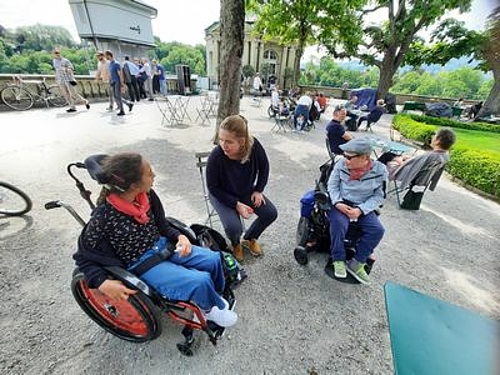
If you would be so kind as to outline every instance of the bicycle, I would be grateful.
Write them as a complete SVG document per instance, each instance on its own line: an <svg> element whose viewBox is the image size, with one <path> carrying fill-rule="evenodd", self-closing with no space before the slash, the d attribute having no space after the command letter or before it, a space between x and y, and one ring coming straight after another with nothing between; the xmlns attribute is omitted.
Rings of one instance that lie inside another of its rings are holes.
<svg viewBox="0 0 500 375"><path fill-rule="evenodd" d="M42 81L23 80L20 76L15 76L13 79L14 83L7 83L7 86L0 91L0 98L6 105L12 109L21 111L31 109L35 103L44 102L48 109L50 104L56 107L62 107L67 104L67 100L61 95L59 85L55 84L48 85L45 81L45 77ZM28 87L31 84L35 84L36 92Z"/></svg>
<svg viewBox="0 0 500 375"><path fill-rule="evenodd" d="M0 181L0 214L11 216L20 216L25 214L31 210L32 206L32 202L28 195L18 188L6 182Z"/></svg>

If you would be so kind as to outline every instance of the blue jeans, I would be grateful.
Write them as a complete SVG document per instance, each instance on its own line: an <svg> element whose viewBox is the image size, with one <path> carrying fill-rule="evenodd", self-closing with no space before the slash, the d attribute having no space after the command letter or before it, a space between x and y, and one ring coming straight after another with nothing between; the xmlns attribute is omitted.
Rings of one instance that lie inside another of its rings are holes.
<svg viewBox="0 0 500 375"><path fill-rule="evenodd" d="M266 203L261 205L260 207L255 207L251 201L251 197L249 196L239 201L253 208L254 212L257 217L246 231L244 239L249 240L254 239L258 239L262 233L271 223L275 221L278 215L277 210L273 203L265 196L264 197ZM226 234L232 245L234 246L240 243L240 239L243 232L243 227L239 213L234 209L218 201L212 194L209 195L210 201L217 212L218 213Z"/></svg>
<svg viewBox="0 0 500 375"><path fill-rule="evenodd" d="M219 253L197 246L192 246L192 250L190 255L183 257L176 253L164 261L142 274L140 278L153 288L164 297L174 300L189 301L194 301L202 310L209 311L214 305L223 310L226 307L219 294L224 290L225 282L223 270ZM153 255L154 253L159 252L167 246L167 240L162 236L152 249L147 250L140 259L131 265L127 270L131 271L143 261Z"/></svg>
<svg viewBox="0 0 500 375"><path fill-rule="evenodd" d="M355 258L359 263L366 263L368 256L372 253L383 237L385 230L374 211L366 215L361 215L358 219L358 226L362 232L358 245L356 249ZM331 243L330 252L331 250L331 256L334 261L346 259L346 253L344 245L344 241L350 222L349 218L341 212L335 208L332 208L329 213L329 224Z"/></svg>
<svg viewBox="0 0 500 375"><path fill-rule="evenodd" d="M295 110L294 115L294 122L297 129L298 124L297 120L300 115L304 116L304 120L299 130L303 130L304 129L306 124L309 119L309 110L308 106L304 105L298 105Z"/></svg>
<svg viewBox="0 0 500 375"><path fill-rule="evenodd" d="M160 91L161 95L165 96L166 94L166 80L164 79L160 79L159 81Z"/></svg>

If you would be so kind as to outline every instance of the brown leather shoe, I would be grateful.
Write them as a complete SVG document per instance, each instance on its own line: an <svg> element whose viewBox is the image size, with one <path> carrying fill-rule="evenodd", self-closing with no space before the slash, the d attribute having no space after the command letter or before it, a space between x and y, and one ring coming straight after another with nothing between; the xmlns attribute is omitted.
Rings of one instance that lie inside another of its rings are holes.
<svg viewBox="0 0 500 375"><path fill-rule="evenodd" d="M258 244L257 240L253 239L252 238L249 242L248 240L248 247L250 251L251 254L256 257L261 256L262 254L261 246Z"/></svg>
<svg viewBox="0 0 500 375"><path fill-rule="evenodd" d="M244 260L244 253L243 246L240 244L239 244L233 247L233 254L236 259L236 260L240 262Z"/></svg>

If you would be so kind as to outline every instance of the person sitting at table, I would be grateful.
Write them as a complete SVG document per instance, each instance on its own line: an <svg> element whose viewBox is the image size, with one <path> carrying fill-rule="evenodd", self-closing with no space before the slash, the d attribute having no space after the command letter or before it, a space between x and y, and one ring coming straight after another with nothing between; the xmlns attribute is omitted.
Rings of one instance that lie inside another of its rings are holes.
<svg viewBox="0 0 500 375"><path fill-rule="evenodd" d="M322 114L326 111L327 103L327 99L323 92L319 92L316 98L320 108L320 114Z"/></svg>
<svg viewBox="0 0 500 375"><path fill-rule="evenodd" d="M310 92L306 92L304 95L300 96L299 100L297 101L297 105L295 109L294 115L294 119L295 127L297 131L303 131L309 120L309 112L313 103ZM299 118L304 119L299 124Z"/></svg>
<svg viewBox="0 0 500 375"><path fill-rule="evenodd" d="M357 106L358 98L356 95L352 95L349 100L345 102L344 106L346 110L346 114L348 118L346 119L346 123L345 123L348 130L352 131L356 131L357 129L357 124L358 116L359 115L354 112L358 110L358 104Z"/></svg>
<svg viewBox="0 0 500 375"><path fill-rule="evenodd" d="M471 106L467 115L469 119L473 120L477 116L483 105L483 101L481 101Z"/></svg>
<svg viewBox="0 0 500 375"><path fill-rule="evenodd" d="M443 166L449 161L449 150L456 141L456 135L450 128L441 128L433 137L431 143L432 151L427 153L416 156L410 158L405 155L397 155L391 152L385 152L377 160L386 165L389 175L389 180L396 180L401 182L400 187L403 190L415 178L417 173L425 166L435 162L441 162ZM432 176L434 182L430 189L433 190L442 173Z"/></svg>
<svg viewBox="0 0 500 375"><path fill-rule="evenodd" d="M346 143L353 138L351 134L346 131L342 123L346 117L346 112L345 108L339 105L334 108L333 112L332 119L326 127L326 130L329 147L330 156L333 157L337 155L342 155L343 153L339 146Z"/></svg>
<svg viewBox="0 0 500 375"><path fill-rule="evenodd" d="M346 278L348 272L361 283L367 284L371 281L364 267L367 260L382 239L385 231L375 212L383 202L385 198L385 188L387 177L387 170L381 162L371 160L372 146L370 140L366 138L355 138L338 147L344 152L344 157L337 162L329 178L327 186L332 205L329 215L329 226L331 242L330 248L333 270L336 278ZM346 264L346 251L344 241L349 225L351 221L356 221L361 234L354 258Z"/></svg>
<svg viewBox="0 0 500 375"><path fill-rule="evenodd" d="M87 224L83 229L78 241L78 250L73 256L79 269L84 275L89 286L97 289L113 300L127 300L129 296L137 293L118 280L111 278L103 267L108 266L122 266L134 274L149 258L161 256L162 261L140 273L140 277L161 295L169 299L195 302L203 312L207 320L211 320L220 326L227 327L234 325L238 319L236 313L230 310L228 302L220 296L225 286L224 272L219 253L190 243L189 239L167 221L162 203L152 188L155 175L149 162L138 153L119 153L111 156L106 156L102 163L102 174L108 181L102 192Z"/></svg>
<svg viewBox="0 0 500 375"><path fill-rule="evenodd" d="M257 241L262 233L275 221L278 215L277 209L269 198L263 193L268 181L269 173L269 161L261 143L249 133L247 120L239 115L233 115L224 119L220 125L219 132L219 145L212 150L208 158L206 170L206 178L210 201L217 212L226 234L231 243L235 258L239 261L244 260L244 247L248 249L253 256L258 256L262 254L261 246ZM250 218L254 213L257 217L243 235L243 242L240 241L244 229L241 220Z"/></svg>
<svg viewBox="0 0 500 375"><path fill-rule="evenodd" d="M368 115L360 117L358 120L357 125L358 130L363 121L366 121L367 123L365 130L369 130L372 123L376 123L386 111L385 110L385 103L383 99L378 99L377 102L376 107L371 110Z"/></svg>

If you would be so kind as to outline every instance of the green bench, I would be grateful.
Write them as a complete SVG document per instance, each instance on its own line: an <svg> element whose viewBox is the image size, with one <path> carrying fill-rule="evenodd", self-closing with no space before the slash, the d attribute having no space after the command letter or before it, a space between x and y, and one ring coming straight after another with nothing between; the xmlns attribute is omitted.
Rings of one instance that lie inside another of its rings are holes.
<svg viewBox="0 0 500 375"><path fill-rule="evenodd" d="M498 349L500 345L500 323L477 313L451 304L397 284L388 282L384 287L387 313L394 364L394 374L401 375L411 374L434 375L466 375L475 374L488 375L498 374Z"/></svg>
<svg viewBox="0 0 500 375"><path fill-rule="evenodd" d="M426 107L425 103L423 103L412 101L405 101L403 109L403 112L410 111L420 111L425 112L426 108Z"/></svg>

